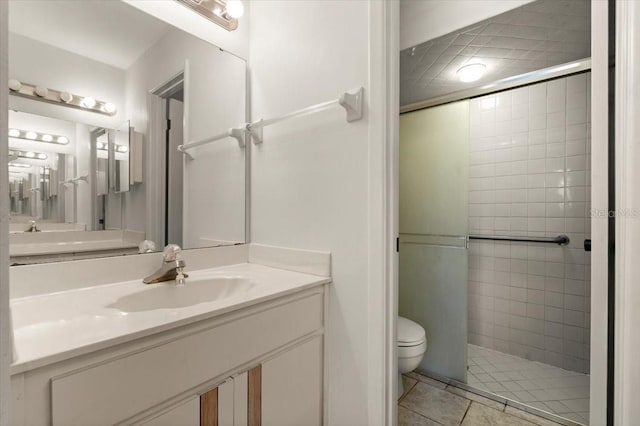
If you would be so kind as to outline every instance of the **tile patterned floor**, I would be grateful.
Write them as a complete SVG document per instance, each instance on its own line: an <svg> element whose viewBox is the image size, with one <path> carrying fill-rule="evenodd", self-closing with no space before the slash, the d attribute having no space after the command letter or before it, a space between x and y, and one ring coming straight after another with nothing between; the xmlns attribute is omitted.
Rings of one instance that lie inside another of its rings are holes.
<svg viewBox="0 0 640 426"><path fill-rule="evenodd" d="M558 426L558 424L492 400L483 397L426 377L416 373L410 373L402 377L405 393L399 400L398 413L398 426Z"/></svg>
<svg viewBox="0 0 640 426"><path fill-rule="evenodd" d="M468 363L469 367L467 378L468 385L493 393L560 416L588 426L589 408L589 376L584 374L569 371L538 362L531 361L489 349L473 345L468 345Z"/></svg>

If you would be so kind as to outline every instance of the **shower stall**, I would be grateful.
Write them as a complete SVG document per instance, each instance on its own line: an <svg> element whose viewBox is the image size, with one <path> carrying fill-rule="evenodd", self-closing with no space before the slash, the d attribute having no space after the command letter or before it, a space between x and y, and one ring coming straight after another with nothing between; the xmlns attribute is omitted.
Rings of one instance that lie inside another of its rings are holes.
<svg viewBox="0 0 640 426"><path fill-rule="evenodd" d="M590 274L590 83L589 60L577 59L520 74L503 74L497 82L461 92L436 81L446 75L446 66L432 81L432 97L420 104L416 79L403 79L406 99L400 121L400 249L399 314L422 324L427 334L427 351L418 371L425 375L558 421L589 424ZM442 38L448 47L439 52L440 59L461 35L487 34L486 28L496 22L523 22L517 18L551 4L545 0L541 0ZM411 64L417 54L424 56L441 40L433 40L429 45L403 51L404 69L424 79L434 65L421 69ZM588 2L561 2L578 15L589 8ZM454 49L460 56L465 49ZM582 51L572 54L589 56Z"/></svg>

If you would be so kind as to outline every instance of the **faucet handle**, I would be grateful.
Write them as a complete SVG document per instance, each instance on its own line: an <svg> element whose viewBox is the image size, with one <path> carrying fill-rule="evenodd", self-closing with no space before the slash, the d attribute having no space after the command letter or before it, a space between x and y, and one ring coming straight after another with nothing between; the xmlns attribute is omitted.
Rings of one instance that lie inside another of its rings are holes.
<svg viewBox="0 0 640 426"><path fill-rule="evenodd" d="M182 250L180 246L176 244L169 244L164 248L163 252L164 254L164 262L169 262L181 260L181 254Z"/></svg>

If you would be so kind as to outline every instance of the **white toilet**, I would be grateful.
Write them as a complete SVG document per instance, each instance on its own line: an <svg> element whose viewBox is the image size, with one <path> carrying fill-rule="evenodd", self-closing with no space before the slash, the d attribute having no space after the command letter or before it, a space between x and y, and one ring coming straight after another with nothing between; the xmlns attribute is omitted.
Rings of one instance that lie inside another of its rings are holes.
<svg viewBox="0 0 640 426"><path fill-rule="evenodd" d="M398 398L401 397L404 391L402 381L402 374L412 371L419 366L427 347L426 335L423 327L416 323L404 317L398 317L397 326L398 364Z"/></svg>

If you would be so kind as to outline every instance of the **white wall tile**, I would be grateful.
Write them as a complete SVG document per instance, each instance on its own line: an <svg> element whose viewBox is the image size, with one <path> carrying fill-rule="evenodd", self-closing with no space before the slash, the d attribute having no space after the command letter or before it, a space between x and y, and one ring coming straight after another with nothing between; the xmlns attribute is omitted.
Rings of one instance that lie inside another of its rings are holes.
<svg viewBox="0 0 640 426"><path fill-rule="evenodd" d="M588 358L589 294L589 259L581 246L590 225L587 215L590 197L589 176L589 142L587 73L471 100L471 126L469 198L469 229L490 234L507 235L569 235L571 243L567 248L538 244L472 242L469 261L470 327L469 341L521 356L584 372L588 370Z"/></svg>

